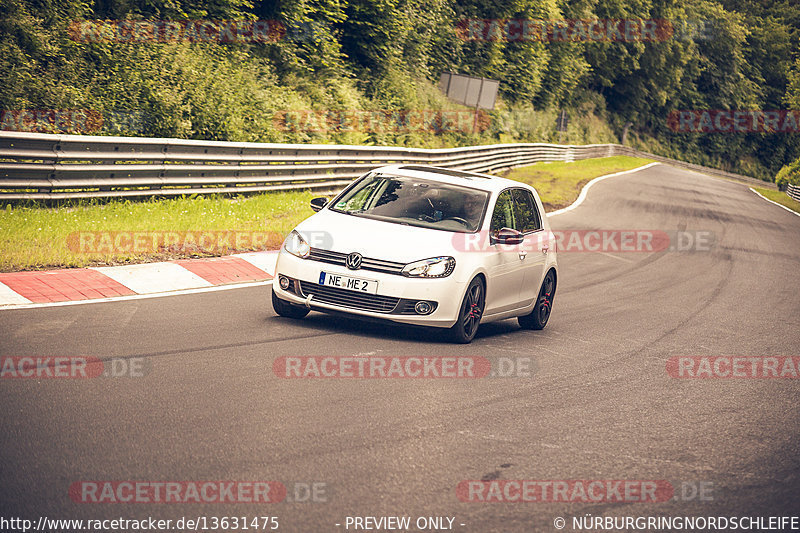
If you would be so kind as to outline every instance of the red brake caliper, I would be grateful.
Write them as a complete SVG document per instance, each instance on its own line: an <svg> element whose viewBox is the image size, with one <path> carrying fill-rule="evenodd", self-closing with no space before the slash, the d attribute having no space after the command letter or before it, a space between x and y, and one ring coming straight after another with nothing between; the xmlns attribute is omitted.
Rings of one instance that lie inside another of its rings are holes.
<svg viewBox="0 0 800 533"><path fill-rule="evenodd" d="M474 303L471 305L470 316L470 317L474 318L478 317L480 313L478 304Z"/></svg>

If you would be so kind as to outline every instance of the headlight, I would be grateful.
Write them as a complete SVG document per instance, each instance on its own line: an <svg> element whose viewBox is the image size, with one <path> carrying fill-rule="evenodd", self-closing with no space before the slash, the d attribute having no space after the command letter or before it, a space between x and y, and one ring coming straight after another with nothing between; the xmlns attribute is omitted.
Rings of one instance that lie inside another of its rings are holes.
<svg viewBox="0 0 800 533"><path fill-rule="evenodd" d="M310 253L310 246L296 230L293 230L286 239L283 246L284 249L291 254L304 259L308 257Z"/></svg>
<svg viewBox="0 0 800 533"><path fill-rule="evenodd" d="M456 262L453 257L436 257L407 264L402 271L403 275L411 277L439 278L449 276L454 270Z"/></svg>

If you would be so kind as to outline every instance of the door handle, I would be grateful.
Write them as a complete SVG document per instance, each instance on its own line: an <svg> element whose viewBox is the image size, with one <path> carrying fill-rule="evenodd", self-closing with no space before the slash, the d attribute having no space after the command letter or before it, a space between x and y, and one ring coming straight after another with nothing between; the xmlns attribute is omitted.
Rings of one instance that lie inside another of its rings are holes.
<svg viewBox="0 0 800 533"><path fill-rule="evenodd" d="M525 259L527 255L527 251L523 251L525 250L519 252L519 257L522 261L523 260Z"/></svg>
<svg viewBox="0 0 800 533"><path fill-rule="evenodd" d="M547 254L549 249L549 247L548 245L544 245L542 248L542 252L545 254Z"/></svg>

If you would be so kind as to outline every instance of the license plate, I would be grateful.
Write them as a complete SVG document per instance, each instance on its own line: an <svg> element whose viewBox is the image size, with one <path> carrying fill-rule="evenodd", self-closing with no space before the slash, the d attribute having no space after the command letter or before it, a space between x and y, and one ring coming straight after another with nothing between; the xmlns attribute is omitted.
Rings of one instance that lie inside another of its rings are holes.
<svg viewBox="0 0 800 533"><path fill-rule="evenodd" d="M378 282L375 280L368 280L361 278L356 278L344 275L331 273L324 271L320 273L319 282L320 285L333 287L365 293L372 294L377 294Z"/></svg>

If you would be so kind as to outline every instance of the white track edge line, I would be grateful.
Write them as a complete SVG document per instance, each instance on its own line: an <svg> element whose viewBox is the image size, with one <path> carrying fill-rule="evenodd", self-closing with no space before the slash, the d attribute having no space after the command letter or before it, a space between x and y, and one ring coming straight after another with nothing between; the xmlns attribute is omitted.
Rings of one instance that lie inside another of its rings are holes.
<svg viewBox="0 0 800 533"><path fill-rule="evenodd" d="M763 199L793 214L793 215L800 216L800 213L797 212L779 203L774 201L767 198L750 186L749 189Z"/></svg>
<svg viewBox="0 0 800 533"><path fill-rule="evenodd" d="M610 178L639 171L661 164L658 162L652 162L633 169L605 175L597 177L588 182L582 189L577 200L567 207L555 211L551 213L546 213L547 217L555 216L572 210L579 206L586 199L589 188L597 182Z"/></svg>
<svg viewBox="0 0 800 533"><path fill-rule="evenodd" d="M0 305L0 311L7 310L26 309L48 307L56 307L95 303L116 302L120 301L144 299L163 297L169 296L221 291L241 288L245 288L271 284L273 280L266 280L253 282L237 283L208 287L202 287L157 293L139 294L73 301L53 302L48 302L25 304Z"/></svg>

